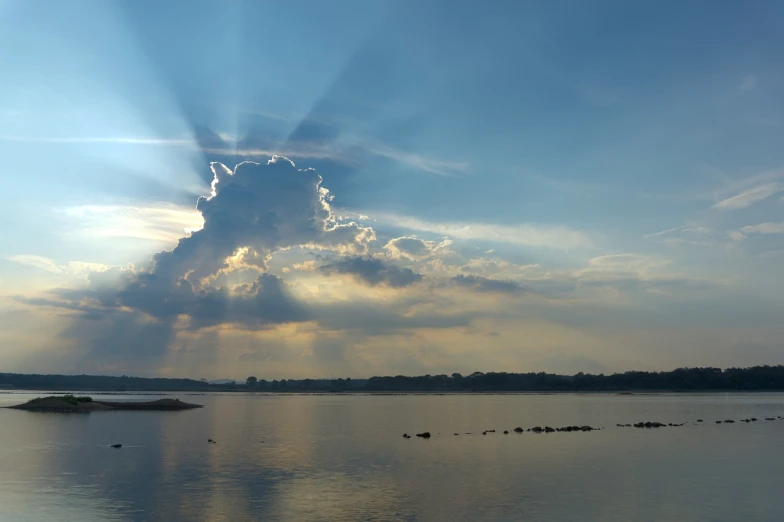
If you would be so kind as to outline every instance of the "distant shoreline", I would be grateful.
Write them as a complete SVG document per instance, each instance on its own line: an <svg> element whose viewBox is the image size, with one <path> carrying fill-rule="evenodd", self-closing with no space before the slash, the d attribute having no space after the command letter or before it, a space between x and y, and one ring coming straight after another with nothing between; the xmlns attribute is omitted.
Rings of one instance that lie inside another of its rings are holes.
<svg viewBox="0 0 784 522"><path fill-rule="evenodd" d="M290 391L252 390L244 389L199 391L179 390L140 390L128 391L106 390L66 389L37 389L26 389L0 390L0 395L7 395L28 394L34 392L44 392L64 395L70 393L89 393L94 395L149 396L163 396L176 395L203 396L222 393L275 396L427 396L472 396L485 395L489 396L522 395L540 396L545 395L596 395L619 396L656 396L674 394L696 395L701 394L717 395L722 394L749 394L784 393L784 389L748 390L720 390L710 389L698 390L694 389L680 390L612 391L481 391L404 391L397 392L385 391L368 391L364 390L331 392L294 390Z"/></svg>
<svg viewBox="0 0 784 522"><path fill-rule="evenodd" d="M252 375L240 382L229 380L212 381L183 378L148 378L124 376L22 374L0 373L0 391L31 390L132 393L136 392L171 393L247 392L281 394L297 393L322 394L354 393L367 394L519 394L606 393L614 394L708 393L784 391L784 365L741 368L683 368L662 372L632 371L610 374L584 374L564 375L541 372L516 373L500 372L476 372L466 375L460 373L412 376L376 376L368 378L276 379L270 381Z"/></svg>

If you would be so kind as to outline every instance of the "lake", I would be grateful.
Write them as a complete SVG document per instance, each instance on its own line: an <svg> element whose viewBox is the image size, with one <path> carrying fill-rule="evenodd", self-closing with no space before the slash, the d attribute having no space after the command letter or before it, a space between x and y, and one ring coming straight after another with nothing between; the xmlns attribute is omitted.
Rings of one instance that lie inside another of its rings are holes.
<svg viewBox="0 0 784 522"><path fill-rule="evenodd" d="M784 394L712 394L380 395L279 395L226 393L201 395L182 394L165 396L206 405L204 409L176 412L115 411L84 414L54 414L0 409L0 521L180 520L358 520L697 521L784 521L781 485L784 475L784 420L764 421L765 417L784 416ZM604 428L593 432L513 433L515 427L586 425ZM0 407L17 404L47 393L0 393ZM622 428L615 425L647 420L687 425L654 429ZM753 418L761 419L754 423L715 424L715 420ZM104 396L93 393L94 398L139 400L139 396ZM430 440L401 435L431 431Z"/></svg>

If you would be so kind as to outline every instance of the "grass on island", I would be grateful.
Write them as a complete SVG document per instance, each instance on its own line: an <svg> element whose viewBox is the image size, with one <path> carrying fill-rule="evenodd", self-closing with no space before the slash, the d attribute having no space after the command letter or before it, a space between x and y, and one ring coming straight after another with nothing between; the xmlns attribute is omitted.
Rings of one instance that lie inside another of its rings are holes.
<svg viewBox="0 0 784 522"><path fill-rule="evenodd" d="M88 403L93 401L92 397L86 396L80 396L78 397L71 394L67 394L63 396L52 396L42 398L44 399L59 399L64 401L72 405L76 406L80 403ZM40 397L35 400L41 399Z"/></svg>

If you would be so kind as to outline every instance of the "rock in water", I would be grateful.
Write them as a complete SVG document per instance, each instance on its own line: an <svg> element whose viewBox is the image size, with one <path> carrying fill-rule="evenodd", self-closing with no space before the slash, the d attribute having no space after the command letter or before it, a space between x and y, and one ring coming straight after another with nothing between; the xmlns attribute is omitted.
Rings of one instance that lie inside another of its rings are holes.
<svg viewBox="0 0 784 522"><path fill-rule="evenodd" d="M429 439L431 436L430 432L422 432L424 433L419 433L415 435L418 437Z"/></svg>
<svg viewBox="0 0 784 522"><path fill-rule="evenodd" d="M122 446L122 444L115 444L110 446L112 448L121 448Z"/></svg>

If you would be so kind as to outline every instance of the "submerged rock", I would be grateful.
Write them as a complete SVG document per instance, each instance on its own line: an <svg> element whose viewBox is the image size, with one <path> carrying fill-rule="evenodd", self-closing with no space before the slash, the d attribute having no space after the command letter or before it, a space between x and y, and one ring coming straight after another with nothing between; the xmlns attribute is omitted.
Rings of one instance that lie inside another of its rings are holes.
<svg viewBox="0 0 784 522"><path fill-rule="evenodd" d="M122 446L122 444L115 444L110 446L112 448L121 448Z"/></svg>
<svg viewBox="0 0 784 522"><path fill-rule="evenodd" d="M639 422L634 424L634 427L639 428L655 428L666 427L667 425L659 422L647 421L645 422Z"/></svg>

